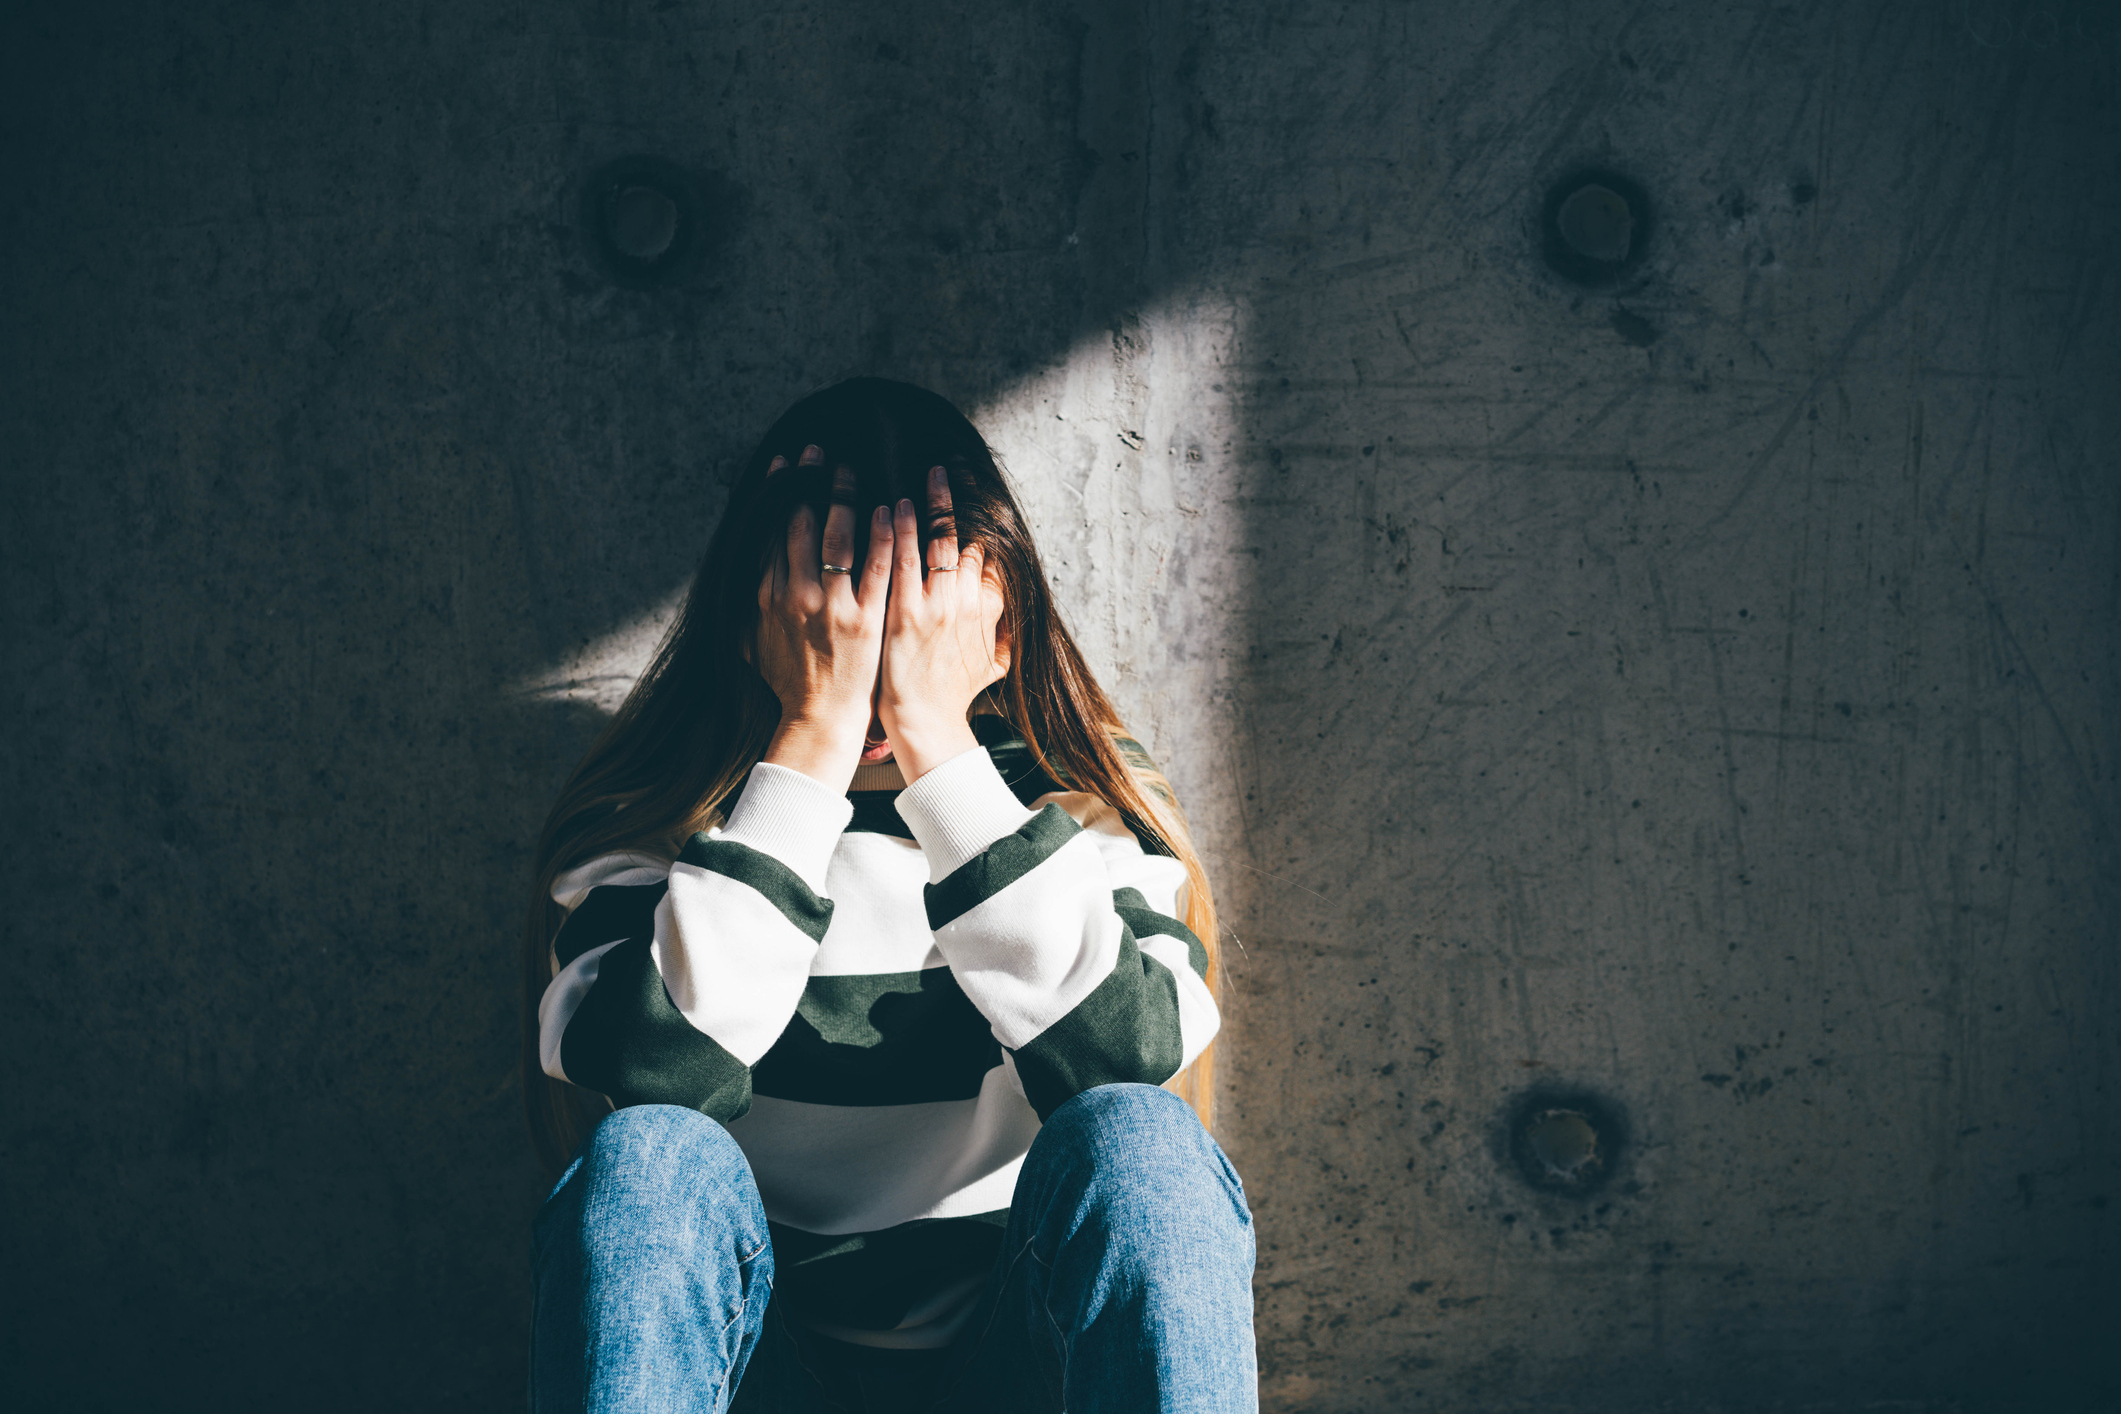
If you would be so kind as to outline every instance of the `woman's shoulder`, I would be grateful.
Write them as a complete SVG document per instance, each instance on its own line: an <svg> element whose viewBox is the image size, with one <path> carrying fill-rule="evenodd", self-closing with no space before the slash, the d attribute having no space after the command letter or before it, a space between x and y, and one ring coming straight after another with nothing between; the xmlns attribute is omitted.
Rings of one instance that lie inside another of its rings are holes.
<svg viewBox="0 0 2121 1414"><path fill-rule="evenodd" d="M1053 804L1069 815L1084 830L1111 838L1131 841L1143 851L1157 855L1166 852L1161 842L1132 830L1121 810L1095 793L1084 791L1052 774L1026 743L1016 728L1002 716L981 714L971 718L972 731L1021 805L1034 810ZM1158 771L1140 744L1127 737L1114 740L1126 765L1133 770Z"/></svg>
<svg viewBox="0 0 2121 1414"><path fill-rule="evenodd" d="M974 736L987 751L1001 777L1022 804L1030 808L1035 801L1070 790L1068 786L1055 778L1039 760L1014 725L1000 715L980 714L969 719Z"/></svg>

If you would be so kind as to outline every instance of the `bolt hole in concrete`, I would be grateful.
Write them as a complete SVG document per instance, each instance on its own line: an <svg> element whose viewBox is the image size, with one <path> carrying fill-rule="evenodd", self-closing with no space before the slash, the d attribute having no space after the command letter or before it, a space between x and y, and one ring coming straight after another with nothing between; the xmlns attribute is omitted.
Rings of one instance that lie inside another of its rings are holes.
<svg viewBox="0 0 2121 1414"><path fill-rule="evenodd" d="M709 214L702 180L676 164L647 154L616 159L590 176L585 189L582 217L588 244L608 273L621 284L639 289L670 284L687 274L707 241L704 228Z"/></svg>
<svg viewBox="0 0 2121 1414"><path fill-rule="evenodd" d="M1550 188L1543 211L1543 241L1546 263L1558 274L1579 284L1600 285L1612 282L1640 261L1649 233L1649 207L1640 186L1612 172L1578 172Z"/></svg>
<svg viewBox="0 0 2121 1414"><path fill-rule="evenodd" d="M1585 1091L1568 1092L1542 1092L1522 1097L1512 1106L1506 1125L1509 1152L1520 1175L1535 1188L1554 1193L1581 1195L1595 1191L1611 1177L1623 1146L1623 1133L1616 1106Z"/></svg>
<svg viewBox="0 0 2121 1414"><path fill-rule="evenodd" d="M651 262L667 253L677 234L679 209L676 201L666 192L647 186L630 186L617 191L606 204L605 221L607 239L618 252L633 260Z"/></svg>
<svg viewBox="0 0 2121 1414"><path fill-rule="evenodd" d="M1558 225L1563 238L1575 252L1588 259L1617 265L1626 259L1632 249L1634 216L1625 199L1605 186L1593 183L1580 187L1564 199L1557 215Z"/></svg>
<svg viewBox="0 0 2121 1414"><path fill-rule="evenodd" d="M1578 1183L1584 1174L1601 1162L1597 1131L1585 1116L1572 1110L1546 1110L1536 1116L1526 1128L1526 1143L1543 1176L1555 1181L1571 1185Z"/></svg>

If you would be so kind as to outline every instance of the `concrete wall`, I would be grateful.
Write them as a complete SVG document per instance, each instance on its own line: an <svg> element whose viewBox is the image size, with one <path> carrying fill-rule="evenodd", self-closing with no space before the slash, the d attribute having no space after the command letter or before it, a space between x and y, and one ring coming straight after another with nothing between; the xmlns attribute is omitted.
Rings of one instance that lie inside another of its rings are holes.
<svg viewBox="0 0 2121 1414"><path fill-rule="evenodd" d="M2117 669L2116 24L2086 4L935 6L471 3L444 6L100 5L10 11L0 55L9 199L0 210L9 885L1 1387L32 1408L514 1408L520 1399L527 1221L541 1194L517 1119L514 934L534 828L713 527L734 458L787 400L855 371L924 380L975 410L1022 484L1080 636L1188 799L1231 924L1222 1133L1254 1198L1264 1404L1274 1410L2065 1406L2094 1398L2093 1338L2113 1328ZM667 285L627 288L583 236L583 183L634 152L681 164L702 206L700 258ZM1593 167L1640 194L1638 260L1594 289L1543 259L1543 199ZM1532 1186L1574 1135L1597 1133L1579 1193Z"/></svg>

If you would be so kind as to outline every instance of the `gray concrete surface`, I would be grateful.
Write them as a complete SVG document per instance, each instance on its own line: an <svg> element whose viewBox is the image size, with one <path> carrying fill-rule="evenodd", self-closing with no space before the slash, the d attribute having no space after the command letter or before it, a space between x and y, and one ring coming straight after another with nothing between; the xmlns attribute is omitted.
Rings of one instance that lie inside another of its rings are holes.
<svg viewBox="0 0 2121 1414"><path fill-rule="evenodd" d="M9 199L0 209L8 868L3 1392L24 1408L515 1408L520 1399L526 1223L540 1196L514 1089L514 924L540 814L705 543L733 460L777 408L822 380L881 371L928 382L975 409L1022 485L1082 639L1188 799L1232 929L1221 1131L1257 1209L1263 1404L1280 1411L2100 1408L2114 1307L2117 563L2115 11L2087 4L953 5L235 4L14 9L0 46ZM624 288L583 240L582 183L629 152L690 168L710 216L700 261L672 287ZM1637 265L1603 289L1571 284L1542 260L1542 198L1585 166L1637 183L1650 215ZM1512 1119L1529 1103L1607 1125L1595 1192L1534 1189Z"/></svg>

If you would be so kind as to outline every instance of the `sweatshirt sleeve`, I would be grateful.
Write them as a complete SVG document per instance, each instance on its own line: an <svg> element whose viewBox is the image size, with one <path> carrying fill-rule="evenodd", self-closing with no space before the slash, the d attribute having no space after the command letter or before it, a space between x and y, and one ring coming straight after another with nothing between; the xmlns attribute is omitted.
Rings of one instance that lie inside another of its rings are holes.
<svg viewBox="0 0 2121 1414"><path fill-rule="evenodd" d="M723 827L694 835L673 863L634 853L596 859L556 880L553 898L570 912L553 942L553 976L540 1005L540 1063L549 1076L607 1094L617 1106L658 1103L686 1105L725 1123L749 1110L752 1067L780 1035L795 1011L833 907L824 894L826 869L853 809L847 798L786 767L757 764Z"/></svg>
<svg viewBox="0 0 2121 1414"><path fill-rule="evenodd" d="M899 794L897 806L930 863L926 905L937 946L960 986L1010 1053L1026 1096L1042 1120L1072 1096L1097 1085L1122 1082L1162 1084L1197 1057L1220 1026L1217 1010L1205 984L1206 950L1181 921L1186 875L1178 861L1147 855L1109 804L1076 792L1040 796L1035 811L1019 803L982 747L936 767Z"/></svg>

